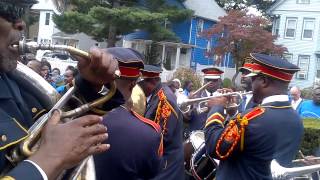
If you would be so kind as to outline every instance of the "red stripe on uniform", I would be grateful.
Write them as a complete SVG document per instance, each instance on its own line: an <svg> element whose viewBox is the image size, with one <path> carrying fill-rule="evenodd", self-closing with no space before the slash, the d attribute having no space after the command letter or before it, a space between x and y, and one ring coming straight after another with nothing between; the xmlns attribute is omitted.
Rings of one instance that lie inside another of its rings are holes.
<svg viewBox="0 0 320 180"><path fill-rule="evenodd" d="M278 70L275 70L275 69L260 65L261 64L253 64L252 66L252 70L255 71L260 71L260 72L273 77L276 78L286 81L290 81L292 79L293 75L294 74L285 73L287 72L282 72Z"/></svg>
<svg viewBox="0 0 320 180"><path fill-rule="evenodd" d="M142 71L142 77L145 78L151 78L160 77L160 73L152 72L150 72Z"/></svg>
<svg viewBox="0 0 320 180"><path fill-rule="evenodd" d="M147 124L151 126L159 133L161 132L161 130L160 126L153 121L144 117L137 113L133 111L132 112L138 119Z"/></svg>
<svg viewBox="0 0 320 180"><path fill-rule="evenodd" d="M121 73L122 78L123 77L136 77L140 76L140 70L136 68L127 67L119 66L119 69Z"/></svg>

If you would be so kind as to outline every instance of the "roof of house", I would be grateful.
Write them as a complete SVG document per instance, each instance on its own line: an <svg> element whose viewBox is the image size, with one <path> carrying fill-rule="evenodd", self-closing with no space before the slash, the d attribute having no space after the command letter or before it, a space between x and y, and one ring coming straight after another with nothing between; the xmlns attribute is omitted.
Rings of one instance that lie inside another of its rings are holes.
<svg viewBox="0 0 320 180"><path fill-rule="evenodd" d="M219 21L218 17L222 16L226 15L226 14L225 10L218 5L215 1L216 0L186 0L184 3L185 7L194 11L195 14L193 15L200 17L202 17L206 19L217 21Z"/></svg>
<svg viewBox="0 0 320 180"><path fill-rule="evenodd" d="M36 10L53 10L51 11L55 10L54 7L53 2L52 4L52 0L38 0L38 3L33 5L31 9Z"/></svg>

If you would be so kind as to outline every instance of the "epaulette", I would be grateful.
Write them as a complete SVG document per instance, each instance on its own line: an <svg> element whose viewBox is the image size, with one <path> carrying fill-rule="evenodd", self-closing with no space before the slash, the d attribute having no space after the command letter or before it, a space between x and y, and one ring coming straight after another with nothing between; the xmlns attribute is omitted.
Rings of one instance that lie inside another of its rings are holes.
<svg viewBox="0 0 320 180"><path fill-rule="evenodd" d="M241 114L237 115L236 119L230 120L230 121L218 140L215 151L216 151L217 156L221 159L225 159L226 158L232 153L234 149L240 141L241 142L240 147L240 151L243 151L244 147L244 138L245 128L249 123L249 121L261 115L265 112L265 109L261 107L256 107L251 111L247 113L243 116L241 118ZM227 152L221 152L221 147L223 146L227 146L226 151Z"/></svg>
<svg viewBox="0 0 320 180"><path fill-rule="evenodd" d="M166 125L167 125L167 121L171 114L172 112L178 119L178 114L176 113L174 109L171 105L169 101L168 101L166 96L163 90L164 89L160 89L157 94L159 98L159 101L158 106L156 112L155 121L157 124L161 124L160 123L161 118L163 120L163 124L162 128L163 134L166 134L167 130Z"/></svg>
<svg viewBox="0 0 320 180"><path fill-rule="evenodd" d="M172 106L169 101L168 101L163 89L161 88L158 92L157 94L159 98L160 101L165 101L168 105L171 110L171 113L172 111L177 118L178 118L178 114L177 113Z"/></svg>
<svg viewBox="0 0 320 180"><path fill-rule="evenodd" d="M161 129L160 125L151 120L146 118L142 116L136 112L132 110L131 109L132 114L140 120L146 124L151 126L152 128L156 130L157 133L160 133L161 137L160 139L160 143L158 149L158 155L161 157L163 154L163 147L164 149L163 142L163 134L161 133Z"/></svg>

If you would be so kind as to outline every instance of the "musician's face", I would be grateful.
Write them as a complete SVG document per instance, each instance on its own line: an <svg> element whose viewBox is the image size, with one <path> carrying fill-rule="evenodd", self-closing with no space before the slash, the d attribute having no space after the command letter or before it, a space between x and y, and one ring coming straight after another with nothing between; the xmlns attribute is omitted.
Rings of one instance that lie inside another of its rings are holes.
<svg viewBox="0 0 320 180"><path fill-rule="evenodd" d="M18 20L14 22L10 22L0 16L0 72L7 72L11 71L15 69L17 65L17 60L18 62L19 58L18 48L14 48L13 45L17 45L19 41L21 38L21 31L24 30L24 25L23 21L19 20Z"/></svg>
<svg viewBox="0 0 320 180"><path fill-rule="evenodd" d="M208 85L206 89L210 92L214 92L218 89L220 88L221 80L222 79L205 79L205 84L209 82L211 83Z"/></svg>
<svg viewBox="0 0 320 180"><path fill-rule="evenodd" d="M250 77L245 77L245 74L242 74L241 79L241 87L245 89L246 91L250 91L252 88L252 82Z"/></svg>
<svg viewBox="0 0 320 180"><path fill-rule="evenodd" d="M251 77L252 85L253 97L253 101L256 103L260 104L262 101L264 97L263 94L264 93L263 90L263 85L264 81L263 78L265 77L261 76L257 75L258 76Z"/></svg>

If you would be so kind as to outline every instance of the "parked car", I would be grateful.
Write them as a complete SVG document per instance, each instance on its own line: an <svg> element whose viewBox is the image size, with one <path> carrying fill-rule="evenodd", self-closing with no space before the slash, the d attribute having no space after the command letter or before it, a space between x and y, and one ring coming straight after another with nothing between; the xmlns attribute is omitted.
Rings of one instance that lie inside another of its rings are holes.
<svg viewBox="0 0 320 180"><path fill-rule="evenodd" d="M63 52L58 52L46 51L42 56L41 60L46 60L51 64L51 68L58 68L62 74L64 73L66 68L71 65L72 66L76 67L77 63L77 62L69 53Z"/></svg>

